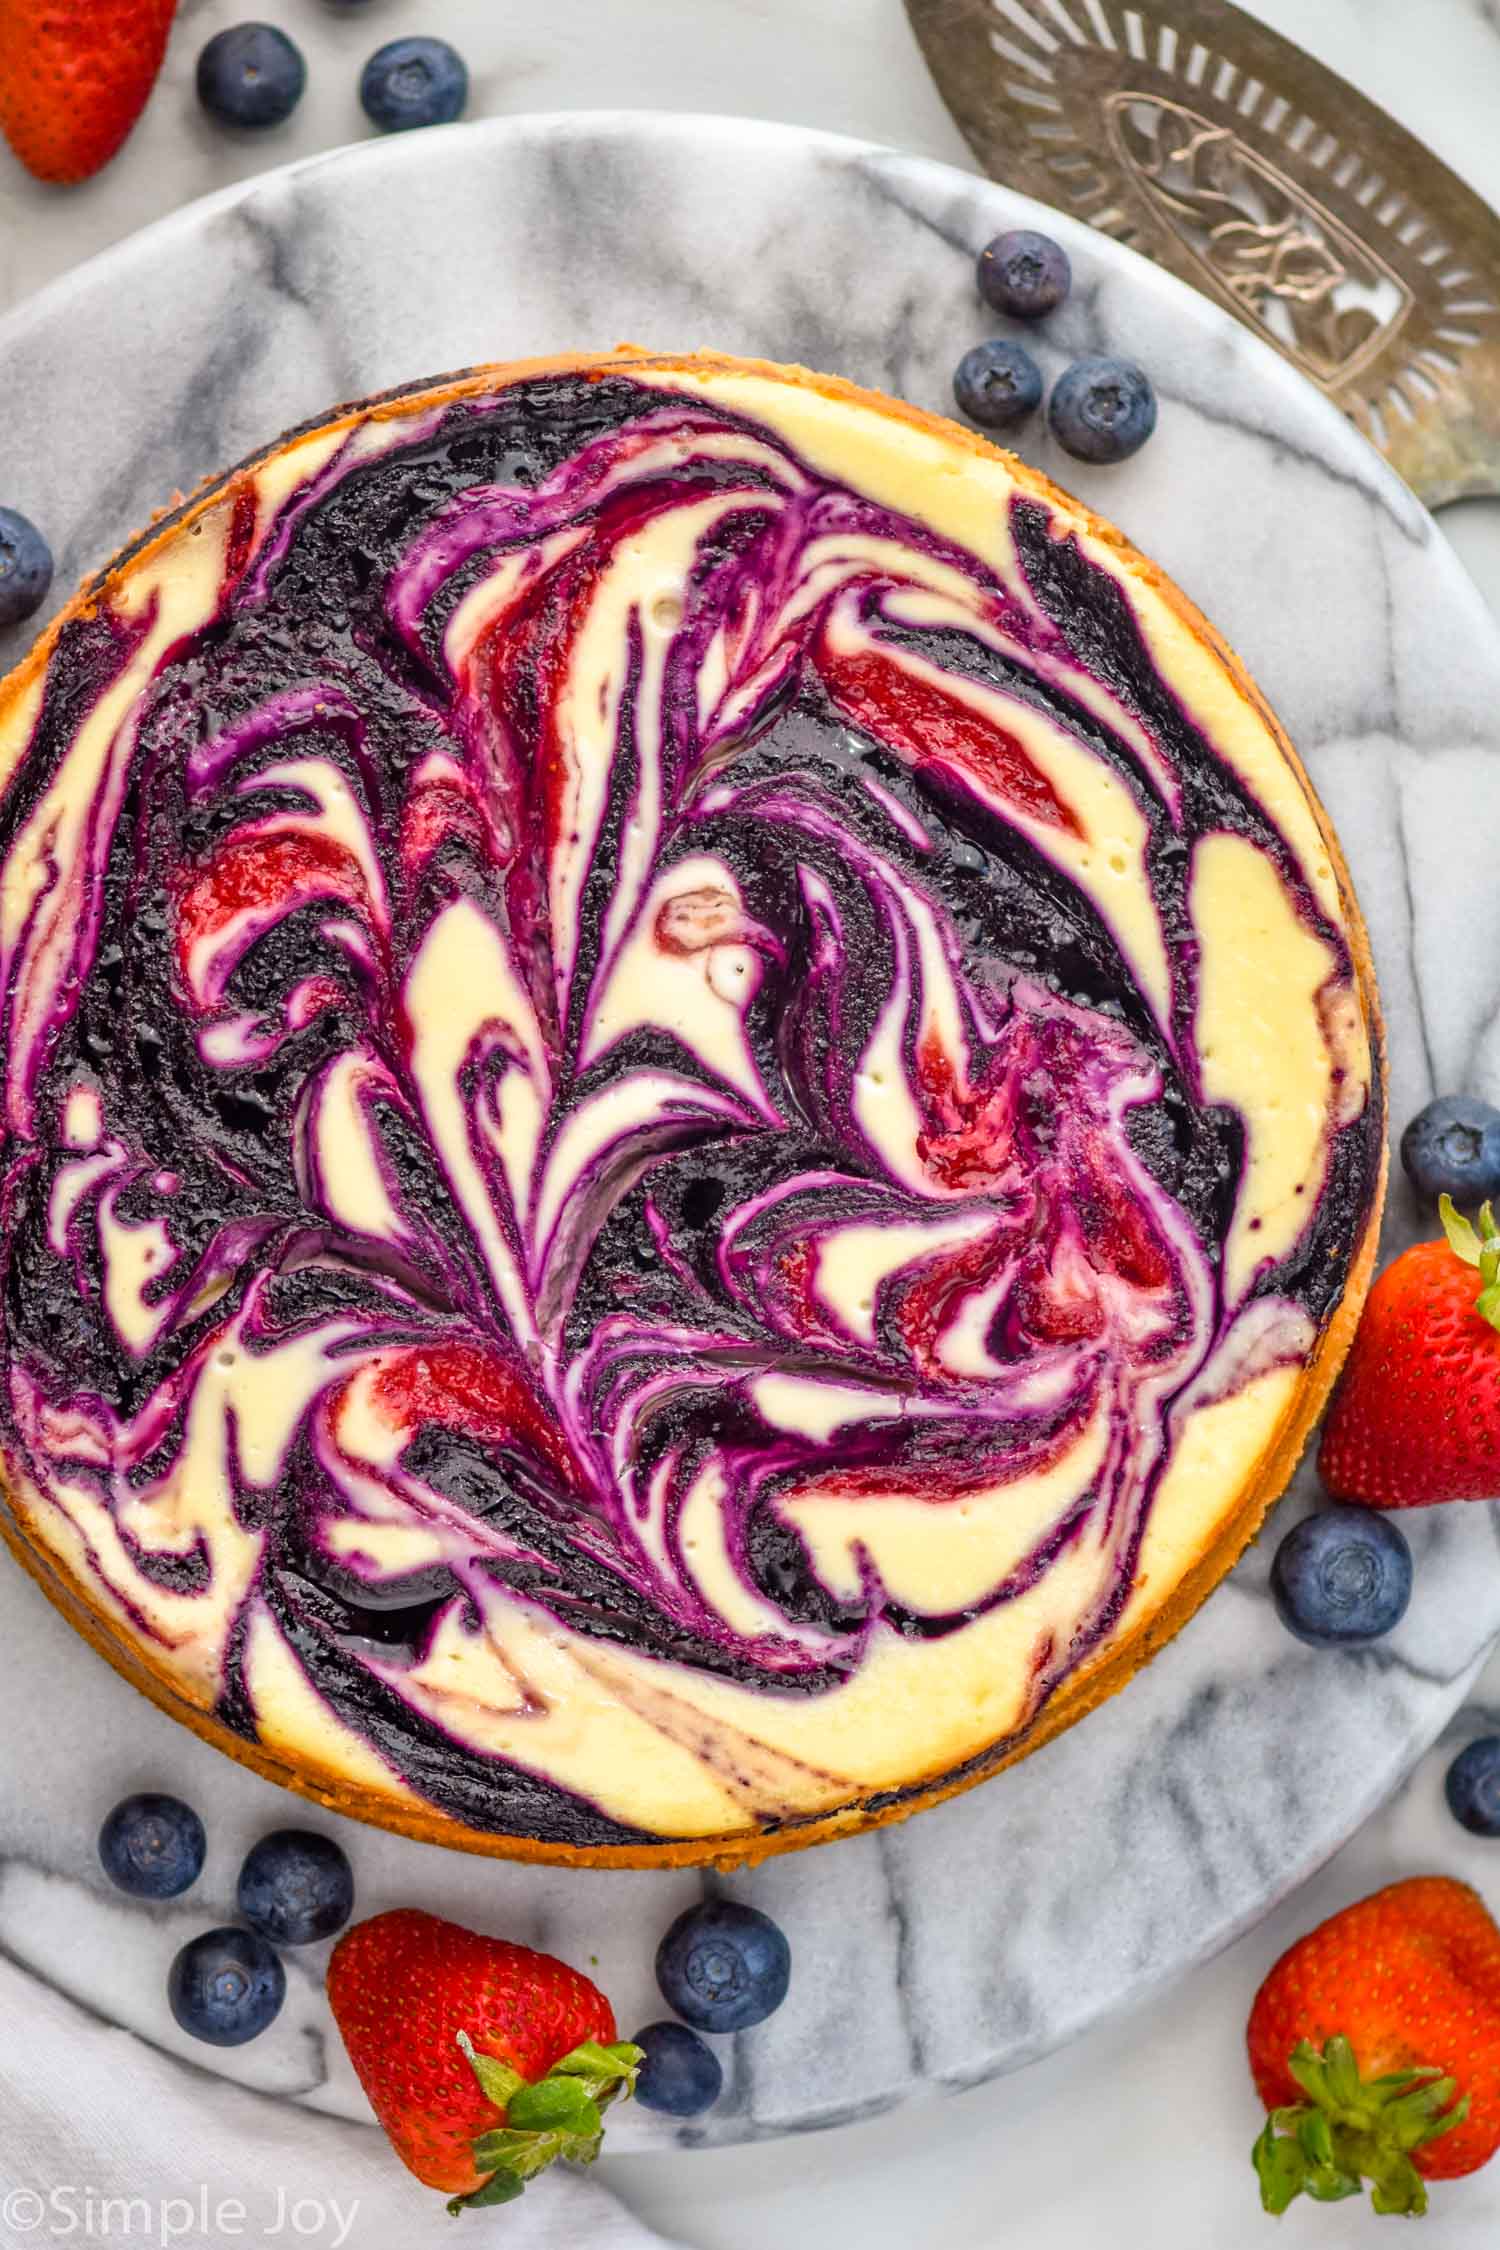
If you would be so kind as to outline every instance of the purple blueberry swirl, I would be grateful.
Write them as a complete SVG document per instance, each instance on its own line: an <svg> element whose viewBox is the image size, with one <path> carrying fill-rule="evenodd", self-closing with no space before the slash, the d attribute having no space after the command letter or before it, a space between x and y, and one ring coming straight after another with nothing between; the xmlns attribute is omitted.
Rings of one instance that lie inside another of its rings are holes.
<svg viewBox="0 0 1500 2250"><path fill-rule="evenodd" d="M278 1755L493 1834L579 1847L763 1831L893 1793L1020 1731L1159 1597L1235 1496L1336 1304L1377 1188L1381 1106L1345 911L1314 809L1267 721L1134 560L1003 465L758 374L633 369L533 376L332 424L240 471L70 616L37 682L0 699L0 977L5 1105L1 1434L16 1517L177 1696Z"/></svg>

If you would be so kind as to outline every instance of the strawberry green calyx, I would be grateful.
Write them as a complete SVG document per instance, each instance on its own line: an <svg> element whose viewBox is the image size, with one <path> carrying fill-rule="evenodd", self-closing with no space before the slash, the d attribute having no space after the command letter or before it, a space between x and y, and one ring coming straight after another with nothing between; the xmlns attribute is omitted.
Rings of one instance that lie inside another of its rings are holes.
<svg viewBox="0 0 1500 2250"><path fill-rule="evenodd" d="M1500 1233L1491 1204L1487 1202L1479 1210L1476 1226L1459 1213L1450 1197L1444 1194L1439 1200L1439 1213L1449 1246L1463 1262L1478 1271L1482 1286L1474 1308L1493 1328L1500 1329Z"/></svg>
<svg viewBox="0 0 1500 2250"><path fill-rule="evenodd" d="M1364 2081L1348 2038L1335 2034L1320 2052L1309 2040L1299 2041L1288 2067L1307 2100L1272 2111L1252 2151L1264 2210L1279 2217L1301 2193L1323 2202L1359 2195L1368 2180L1373 2208L1377 2214L1419 2216L1427 2210L1426 2184L1412 2160L1413 2152L1455 2128L1468 2115L1469 2097L1455 2101L1457 2082L1437 2068L1415 2068Z"/></svg>
<svg viewBox="0 0 1500 2250"><path fill-rule="evenodd" d="M609 2045L587 2040L559 2060L541 2080L529 2083L503 2062L477 2051L467 2033L459 2032L458 2043L486 2096L505 2116L505 2123L480 2135L473 2144L474 2165L485 2176L476 2188L449 2201L449 2213L517 2200L529 2180L556 2160L582 2165L592 2163L601 2150L604 2111L614 2099L632 2094L644 2050L625 2041Z"/></svg>

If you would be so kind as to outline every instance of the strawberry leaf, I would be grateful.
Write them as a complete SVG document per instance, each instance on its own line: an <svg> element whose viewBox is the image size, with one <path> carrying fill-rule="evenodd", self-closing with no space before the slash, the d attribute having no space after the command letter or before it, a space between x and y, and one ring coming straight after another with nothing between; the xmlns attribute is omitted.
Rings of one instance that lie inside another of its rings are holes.
<svg viewBox="0 0 1500 2250"><path fill-rule="evenodd" d="M459 2031L457 2041L487 2098L503 2111L526 2082L519 2072L495 2058L477 2051L467 2032Z"/></svg>
<svg viewBox="0 0 1500 2250"><path fill-rule="evenodd" d="M1467 2094L1455 2103L1456 2083L1450 2078L1440 2078L1417 2094L1408 2095L1388 2109L1387 2120L1397 2147L1408 2153L1434 2137L1431 2129L1435 2119L1442 2118L1440 2130L1446 2132L1462 2122L1469 2115L1470 2103Z"/></svg>
<svg viewBox="0 0 1500 2250"><path fill-rule="evenodd" d="M1310 2166L1317 2167L1332 2166L1334 2158L1332 2130L1327 2111L1311 2108L1303 2112L1298 2122L1297 2138Z"/></svg>
<svg viewBox="0 0 1500 2250"><path fill-rule="evenodd" d="M1346 2108L1358 2103L1363 2095L1357 2061L1349 2041L1341 2035L1335 2035L1327 2041L1324 2049L1328 2093L1335 2106Z"/></svg>
<svg viewBox="0 0 1500 2250"><path fill-rule="evenodd" d="M1464 1263L1478 1270L1482 1287L1475 1303L1475 1311L1493 1328L1500 1330L1500 1234L1492 1205L1487 1203L1480 1208L1477 1229L1458 1212L1448 1195L1439 1198L1439 1213L1449 1246Z"/></svg>
<svg viewBox="0 0 1500 2250"><path fill-rule="evenodd" d="M479 2137L472 2146L476 2168L482 2170L496 2169L506 2171L525 2182L566 2152L564 2135L503 2127Z"/></svg>
<svg viewBox="0 0 1500 2250"><path fill-rule="evenodd" d="M513 2174L497 2171L475 2189L464 2195L451 2198L447 2205L449 2215L456 2216L465 2210L497 2205L514 2201L524 2193L524 2182Z"/></svg>
<svg viewBox="0 0 1500 2250"><path fill-rule="evenodd" d="M475 2169L485 2176L476 2189L449 2202L450 2211L515 2200L532 2178L556 2161L587 2166L599 2155L603 2134L603 2110L615 2099L632 2093L644 2050L629 2043L584 2042L560 2059L542 2079L529 2083L507 2065L477 2051L468 2035L460 2032L457 2041L482 2089L504 2120L478 2136L471 2146Z"/></svg>
<svg viewBox="0 0 1500 2250"><path fill-rule="evenodd" d="M1342 2200L1361 2194L1362 2184L1358 2176L1331 2164L1324 2166L1310 2167L1304 2183L1304 2191L1312 2200L1330 2202Z"/></svg>
<svg viewBox="0 0 1500 2250"><path fill-rule="evenodd" d="M555 2064L549 2076L575 2079L595 2102L606 2102L621 2094L632 2094L640 2064L644 2059L644 2050L628 2042L620 2042L607 2046L594 2042L584 2042Z"/></svg>
<svg viewBox="0 0 1500 2250"><path fill-rule="evenodd" d="M1420 2216L1425 2214L1428 2204L1425 2182L1408 2157L1401 2157L1373 2184L1371 2200L1373 2210L1379 2215L1397 2215Z"/></svg>
<svg viewBox="0 0 1500 2250"><path fill-rule="evenodd" d="M1400 2093L1421 2082L1434 2080L1442 2076L1441 2071L1431 2066L1407 2069L1385 2075L1370 2081L1365 2091L1371 2095L1384 2095Z"/></svg>
<svg viewBox="0 0 1500 2250"><path fill-rule="evenodd" d="M558 2131L592 2138L603 2129L599 2108L577 2077L551 2076L535 2084L522 2087L512 2100L508 2112L508 2124L522 2131Z"/></svg>
<svg viewBox="0 0 1500 2250"><path fill-rule="evenodd" d="M1255 2143L1253 2161L1260 2183L1263 2208L1271 2215L1280 2216L1304 2189L1308 2161L1295 2137L1277 2133L1273 2119L1268 2118L1265 2128Z"/></svg>
<svg viewBox="0 0 1500 2250"><path fill-rule="evenodd" d="M1373 2208L1381 2214L1421 2215L1427 2208L1426 2186L1412 2160L1412 2152L1453 2130L1468 2115L1468 2096L1457 2099L1457 2082L1435 2067L1407 2070L1366 2081L1361 2077L1353 2048L1343 2035L1334 2035L1320 2051L1306 2040L1299 2042L1288 2061L1289 2072L1308 2099L1272 2110L1254 2146L1253 2159L1265 2211L1280 2216L1301 2193L1316 2201L1336 2202L1358 2194L1368 2180Z"/></svg>
<svg viewBox="0 0 1500 2250"><path fill-rule="evenodd" d="M1449 1195L1445 1194L1439 1197L1439 1216L1450 1248L1466 1264L1477 1269L1480 1263L1481 1241L1473 1225L1457 1209Z"/></svg>

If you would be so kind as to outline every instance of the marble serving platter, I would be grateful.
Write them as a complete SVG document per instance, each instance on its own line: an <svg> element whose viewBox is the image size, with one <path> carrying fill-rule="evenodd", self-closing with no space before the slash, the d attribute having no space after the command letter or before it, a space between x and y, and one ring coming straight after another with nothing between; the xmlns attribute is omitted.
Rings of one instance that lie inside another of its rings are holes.
<svg viewBox="0 0 1500 2250"><path fill-rule="evenodd" d="M1281 713L1340 829L1370 923L1389 1025L1393 1116L1462 1083L1500 1094L1500 899L1489 840L1500 831L1500 638L1424 511L1328 404L1232 321L1125 250L957 170L796 129L643 115L573 116L456 127L320 158L195 206L82 268L0 324L0 491L48 527L64 589L178 490L340 399L487 358L637 341L668 348L708 344L833 370L941 410L956 357L991 326L973 290L973 253L1001 225L1043 222L1067 242L1078 279L1070 306L1031 341L1050 374L1081 350L1126 350L1151 369L1163 401L1157 438L1127 466L1082 472L1035 430L1020 449L1113 519L1174 574L1242 651ZM910 1823L728 1879L787 1927L797 1961L791 1999L770 2024L733 2042L725 2099L700 2128L624 2112L614 2143L741 2140L835 2122L1015 2068L1146 1995L1253 1923L1352 1833L1444 1725L1500 1628L1500 1555L1489 1509L1414 1521L1418 1591L1401 1630L1375 1649L1337 1657L1304 1650L1276 1623L1262 1545L1128 1692L1015 1771ZM185 1937L231 1915L238 1858L255 1835L308 1809L222 1759L131 1694L9 1565L0 1569L0 1949L137 2036L268 2093L343 2117L366 2115L322 1999L323 1950L291 1957L288 2007L272 2032L240 2052L208 2051L177 2034L162 1999L165 1964ZM558 1951L599 1975L628 2029L658 2012L650 1968L657 1935L704 1877L527 1869L465 1858L314 1816L341 1831L358 1871L362 1910L419 1902ZM200 1805L212 1838L206 1877L184 1902L149 1910L110 1891L93 1856L98 1819L118 1794L166 1785ZM1387 1232L1399 1242L1415 1217L1398 1187ZM1306 1472L1280 1523L1312 1495Z"/></svg>

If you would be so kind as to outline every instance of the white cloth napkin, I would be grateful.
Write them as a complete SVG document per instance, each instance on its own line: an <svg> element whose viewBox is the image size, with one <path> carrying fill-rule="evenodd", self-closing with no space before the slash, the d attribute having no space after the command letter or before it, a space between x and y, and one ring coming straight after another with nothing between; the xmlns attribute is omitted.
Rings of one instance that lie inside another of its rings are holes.
<svg viewBox="0 0 1500 2250"><path fill-rule="evenodd" d="M512 2204L451 2219L441 2198L408 2176L378 2132L242 2089L97 2020L8 1961L0 1959L0 2245L5 2250L44 2250L56 2243L149 2250L322 2250L463 2250L465 2233L484 2250L662 2250L662 2241L589 2178L556 2170Z"/></svg>

